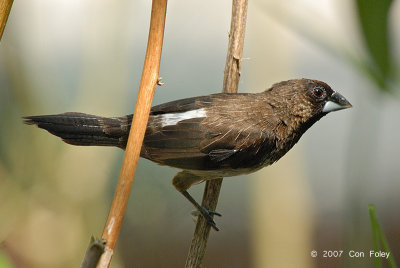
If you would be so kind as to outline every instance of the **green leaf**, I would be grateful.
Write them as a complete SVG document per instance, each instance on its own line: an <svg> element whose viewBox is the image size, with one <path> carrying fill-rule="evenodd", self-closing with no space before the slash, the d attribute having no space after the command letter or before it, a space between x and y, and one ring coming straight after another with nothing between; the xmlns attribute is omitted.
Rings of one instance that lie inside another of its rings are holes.
<svg viewBox="0 0 400 268"><path fill-rule="evenodd" d="M379 251L383 247L384 252L390 252L389 258L388 259L389 267L392 268L397 268L393 255L390 249L389 244L385 235L383 232L382 228L381 228L376 215L374 205L369 205L369 210L371 225L373 242L374 244L374 248L375 252ZM382 258L376 257L375 258L375 267L377 268L382 267L382 261L381 263Z"/></svg>
<svg viewBox="0 0 400 268"><path fill-rule="evenodd" d="M389 43L390 42L388 34L388 16L389 10L392 0L356 0L358 14L360 21L362 33L371 58L373 62L374 68L384 82L390 75L392 66ZM386 89L385 84L383 88L381 89Z"/></svg>

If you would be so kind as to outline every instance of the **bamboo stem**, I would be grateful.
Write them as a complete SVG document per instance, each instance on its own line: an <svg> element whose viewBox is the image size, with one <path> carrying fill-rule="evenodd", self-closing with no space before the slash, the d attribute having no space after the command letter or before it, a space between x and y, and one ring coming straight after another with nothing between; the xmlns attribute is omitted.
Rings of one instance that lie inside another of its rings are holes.
<svg viewBox="0 0 400 268"><path fill-rule="evenodd" d="M139 157L151 108L152 101L159 76L159 70L164 32L167 0L153 0L152 5L151 18L147 48L140 86L132 124L121 169L118 183L115 192L114 197L105 227L101 238L106 241L105 250L101 257L97 267L102 268L109 266L121 227L125 213Z"/></svg>
<svg viewBox="0 0 400 268"><path fill-rule="evenodd" d="M229 93L237 93L240 76L241 62L243 49L247 15L248 0L233 0L232 5L232 10L231 27L229 37L229 42L225 68L224 75L224 79L222 92ZM186 268L193 267L201 267L206 248L210 230L210 226L203 217L199 216L197 222L185 266ZM218 201L218 199L223 179L207 180L203 197L202 206L215 212Z"/></svg>
<svg viewBox="0 0 400 268"><path fill-rule="evenodd" d="M0 0L0 40L2 39L3 33L8 19L13 2L13 0Z"/></svg>

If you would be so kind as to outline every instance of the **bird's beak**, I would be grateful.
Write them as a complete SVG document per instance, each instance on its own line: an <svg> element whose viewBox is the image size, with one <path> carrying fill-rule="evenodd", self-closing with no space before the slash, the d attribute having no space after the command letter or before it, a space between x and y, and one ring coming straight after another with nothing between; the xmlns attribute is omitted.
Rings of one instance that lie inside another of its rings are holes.
<svg viewBox="0 0 400 268"><path fill-rule="evenodd" d="M334 92L328 99L323 108L322 112L328 113L329 112L345 109L352 107L352 106L342 95L337 92Z"/></svg>

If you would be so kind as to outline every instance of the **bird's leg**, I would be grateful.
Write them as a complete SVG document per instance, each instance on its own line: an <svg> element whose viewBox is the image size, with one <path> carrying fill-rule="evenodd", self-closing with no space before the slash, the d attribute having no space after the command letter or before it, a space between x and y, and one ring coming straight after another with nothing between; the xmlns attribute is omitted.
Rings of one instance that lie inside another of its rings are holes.
<svg viewBox="0 0 400 268"><path fill-rule="evenodd" d="M220 230L216 227L215 221L214 223L213 216L215 215L220 216L222 215L218 213L207 209L202 206L197 202L194 199L187 191L188 187L189 189L191 185L201 182L203 180L202 178L187 171L184 171L177 173L173 179L173 184L178 191L182 193L185 198L190 201L206 220L209 225L211 225L216 231Z"/></svg>
<svg viewBox="0 0 400 268"><path fill-rule="evenodd" d="M207 209L202 206L186 191L186 190L181 192L196 208L206 220L207 222L214 230L219 231L219 229L216 225L213 219L213 215L222 216L220 213L213 211Z"/></svg>

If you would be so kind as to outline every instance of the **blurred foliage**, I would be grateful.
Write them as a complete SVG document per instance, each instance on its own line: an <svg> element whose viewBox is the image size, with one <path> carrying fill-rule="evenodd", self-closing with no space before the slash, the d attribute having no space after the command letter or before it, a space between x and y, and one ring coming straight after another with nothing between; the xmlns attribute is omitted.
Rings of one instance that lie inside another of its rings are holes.
<svg viewBox="0 0 400 268"><path fill-rule="evenodd" d="M0 251L0 268L12 268L14 267L11 262L9 258L4 254Z"/></svg>
<svg viewBox="0 0 400 268"><path fill-rule="evenodd" d="M374 248L375 252L379 252L381 249L385 252L390 252L389 256L388 261L390 268L397 268L397 266L388 242L386 237L378 221L376 214L375 206L373 205L369 205L369 210L371 226L373 243L374 243ZM377 268L382 267L382 258L380 257L375 257L375 267Z"/></svg>
<svg viewBox="0 0 400 268"><path fill-rule="evenodd" d="M377 89L384 90L389 90L387 83L387 80L392 73L392 64L391 60L393 56L390 49L390 40L388 34L388 16L390 7L393 1L391 0L356 0L358 15L364 40L369 52L370 64L366 63L371 76L375 79L376 84L378 85Z"/></svg>
<svg viewBox="0 0 400 268"><path fill-rule="evenodd" d="M359 71L363 76L373 81L379 91L394 93L399 87L399 76L396 69L396 62L393 62L394 54L391 49L392 41L389 34L391 26L389 23L390 7L391 9L393 0L354 0L356 7L354 18L360 23L360 35L367 50L366 58L359 50L354 50L354 47L347 47L340 43L337 39L333 42L321 32L318 32L317 27L310 27L301 21L307 20L303 16L295 13L286 16L281 12L273 8L265 9L267 13L279 23L290 29L292 33L296 34L319 48L329 54L342 59L355 69ZM288 8L284 13L291 12ZM277 12L271 12L272 9Z"/></svg>

